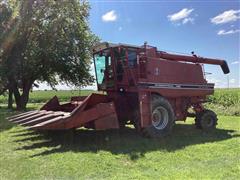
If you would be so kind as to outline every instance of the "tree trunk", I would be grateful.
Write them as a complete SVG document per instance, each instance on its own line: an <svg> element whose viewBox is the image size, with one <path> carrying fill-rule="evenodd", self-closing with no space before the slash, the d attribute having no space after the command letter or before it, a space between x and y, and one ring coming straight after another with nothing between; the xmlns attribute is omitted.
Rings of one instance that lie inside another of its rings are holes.
<svg viewBox="0 0 240 180"><path fill-rule="evenodd" d="M21 96L16 83L13 83L12 85L12 89L15 100L16 106L19 111L21 108L19 110L20 104L20 102Z"/></svg>
<svg viewBox="0 0 240 180"><path fill-rule="evenodd" d="M32 86L32 83L26 83L24 87L23 88L23 92L21 96L17 87L16 87L14 95L15 97L16 102L17 110L26 110L26 106L28 102L29 98L29 93Z"/></svg>
<svg viewBox="0 0 240 180"><path fill-rule="evenodd" d="M13 92L11 88L9 88L8 93L8 109L13 109Z"/></svg>
<svg viewBox="0 0 240 180"><path fill-rule="evenodd" d="M19 104L17 108L19 110L26 110L26 106L28 102L29 98L30 87L29 89L27 88L28 89L23 90L23 92L21 96L20 101L18 104Z"/></svg>

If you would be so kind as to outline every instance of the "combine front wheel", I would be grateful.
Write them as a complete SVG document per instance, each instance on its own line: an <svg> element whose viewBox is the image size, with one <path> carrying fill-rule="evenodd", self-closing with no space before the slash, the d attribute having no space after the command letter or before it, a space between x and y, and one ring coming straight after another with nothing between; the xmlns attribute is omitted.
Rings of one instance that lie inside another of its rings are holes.
<svg viewBox="0 0 240 180"><path fill-rule="evenodd" d="M154 95L153 94L152 103L152 123L150 126L143 129L144 136L156 138L163 137L169 134L171 131L174 124L174 119L175 121L173 110L169 102L164 98L160 96Z"/></svg>
<svg viewBox="0 0 240 180"><path fill-rule="evenodd" d="M203 111L199 113L198 112L196 116L195 123L196 127L200 129L207 130L215 129L217 124L217 116L213 111L209 110L203 110Z"/></svg>

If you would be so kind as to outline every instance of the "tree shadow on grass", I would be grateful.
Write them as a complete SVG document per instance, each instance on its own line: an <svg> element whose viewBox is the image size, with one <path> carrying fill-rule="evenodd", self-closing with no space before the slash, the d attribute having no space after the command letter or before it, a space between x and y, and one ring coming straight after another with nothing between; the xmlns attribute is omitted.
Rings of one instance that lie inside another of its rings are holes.
<svg viewBox="0 0 240 180"><path fill-rule="evenodd" d="M10 110L5 107L1 107L0 110L0 132L2 132L6 130L8 130L15 126L16 125L12 123L7 120L7 117L11 116L15 114L17 114L12 110Z"/></svg>
<svg viewBox="0 0 240 180"><path fill-rule="evenodd" d="M160 139L151 139L145 138L136 133L135 129L129 128L122 130L118 130L98 131L81 129L74 131L69 131L50 133L42 133L32 137L27 137L17 141L30 141L34 142L30 145L24 146L16 150L32 150L38 148L47 147L52 149L50 150L46 150L38 154L33 155L31 157L47 155L54 153L62 153L70 151L77 152L91 152L95 153L101 150L108 151L114 154L127 154L133 161L143 156L146 152L157 151L166 151L171 152L182 149L188 146L193 145L207 143L216 142L232 138L239 137L240 135L233 132L237 131L221 129L217 129L211 132L204 132L200 130L196 129L194 125L184 124L176 124L171 135L167 137ZM24 137L24 133L20 136ZM38 141L35 144L36 139Z"/></svg>

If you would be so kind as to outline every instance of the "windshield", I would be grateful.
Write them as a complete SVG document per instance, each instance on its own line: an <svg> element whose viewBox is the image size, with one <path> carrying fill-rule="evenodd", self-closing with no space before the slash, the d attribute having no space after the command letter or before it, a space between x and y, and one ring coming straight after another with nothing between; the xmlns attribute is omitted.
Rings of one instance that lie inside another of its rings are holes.
<svg viewBox="0 0 240 180"><path fill-rule="evenodd" d="M111 58L109 54L110 53L103 53L99 54L96 54L94 57L96 69L96 73L97 83L99 85L103 88L105 88L106 84L106 78L108 78L107 81L110 77L110 73L112 72L111 69Z"/></svg>
<svg viewBox="0 0 240 180"><path fill-rule="evenodd" d="M104 72L106 68L105 65L105 56L96 55L95 58L96 70L97 82L98 84L102 84L104 77Z"/></svg>
<svg viewBox="0 0 240 180"><path fill-rule="evenodd" d="M132 69L136 68L137 62L137 54L136 49L128 48L130 49L123 47L124 48L117 47L115 48L111 48L100 51L98 53L94 54L94 58L96 75L96 79L98 86L98 90L103 90L110 89L115 87L115 82L127 83L129 81L124 82L124 78L126 79L130 77L123 76L127 73ZM133 76L131 72L129 76ZM113 56L111 59L111 55Z"/></svg>

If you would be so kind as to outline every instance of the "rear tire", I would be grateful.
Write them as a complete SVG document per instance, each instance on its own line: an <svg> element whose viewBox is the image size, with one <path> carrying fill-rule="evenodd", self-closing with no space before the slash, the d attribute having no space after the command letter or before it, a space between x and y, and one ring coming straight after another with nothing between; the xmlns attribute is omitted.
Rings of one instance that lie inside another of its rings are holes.
<svg viewBox="0 0 240 180"><path fill-rule="evenodd" d="M152 98L151 107L152 105L152 124L148 127L142 129L143 134L147 137L156 138L160 138L170 134L171 131L174 124L175 118L175 116L172 107L168 101L164 98L160 96L156 95L153 95Z"/></svg>
<svg viewBox="0 0 240 180"><path fill-rule="evenodd" d="M197 114L195 120L195 124L197 128L205 130L211 130L216 128L217 122L217 116L213 111L209 110L203 110L202 112L198 113Z"/></svg>

